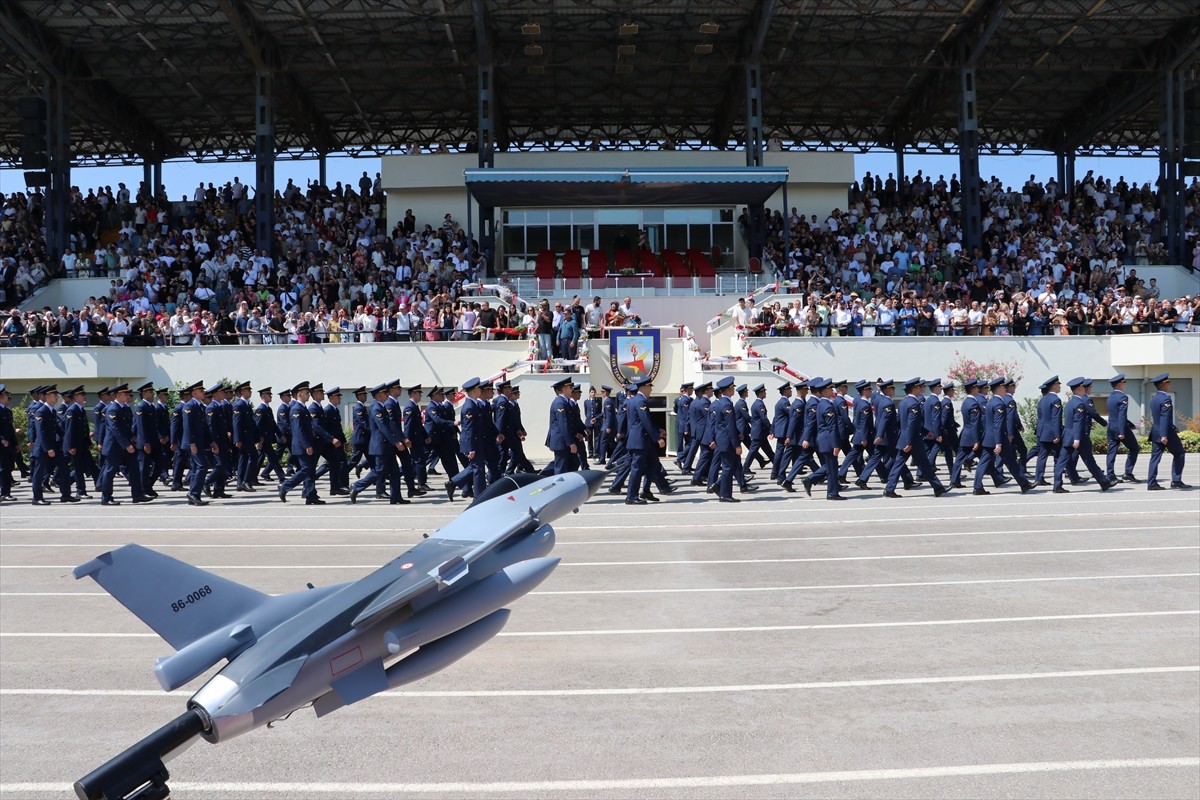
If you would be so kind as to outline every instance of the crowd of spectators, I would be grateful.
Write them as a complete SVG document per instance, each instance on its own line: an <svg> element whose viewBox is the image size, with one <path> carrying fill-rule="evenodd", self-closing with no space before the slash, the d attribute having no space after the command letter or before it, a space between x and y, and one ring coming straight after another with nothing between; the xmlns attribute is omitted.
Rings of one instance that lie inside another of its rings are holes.
<svg viewBox="0 0 1200 800"><path fill-rule="evenodd" d="M763 266L776 277L793 281L801 299L787 307L755 310L749 325L769 335L890 335L1053 335L1148 332L1155 330L1196 330L1197 297L1163 297L1153 278L1148 283L1137 277L1136 266L1164 262L1158 197L1148 184L1131 187L1122 177L1115 183L1090 172L1066 193L1051 179L1042 184L1032 175L1019 192L1006 188L994 177L982 185L984 246L965 252L961 239L961 186L956 177L934 179L919 172L911 179L867 175L852 185L847 210L836 209L823 220L792 212L787 225L779 211L768 220L768 242ZM1186 190L1186 239L1193 269L1200 269L1200 177Z"/></svg>

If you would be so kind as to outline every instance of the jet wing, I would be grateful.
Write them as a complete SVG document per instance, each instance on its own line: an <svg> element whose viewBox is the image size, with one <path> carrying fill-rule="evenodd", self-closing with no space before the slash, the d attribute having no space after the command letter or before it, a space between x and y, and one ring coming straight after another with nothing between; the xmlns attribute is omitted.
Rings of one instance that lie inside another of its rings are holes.
<svg viewBox="0 0 1200 800"><path fill-rule="evenodd" d="M352 621L352 627L359 628L368 626L378 619L395 611L418 595L443 582L440 577L463 563L463 557L479 547L481 541L451 540L429 537L388 565L398 571L398 577L379 592L375 597Z"/></svg>

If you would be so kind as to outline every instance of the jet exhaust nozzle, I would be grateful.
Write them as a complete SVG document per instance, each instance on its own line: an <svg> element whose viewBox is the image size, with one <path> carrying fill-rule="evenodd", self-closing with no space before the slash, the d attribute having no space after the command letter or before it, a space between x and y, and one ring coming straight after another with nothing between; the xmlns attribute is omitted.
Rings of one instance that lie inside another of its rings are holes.
<svg viewBox="0 0 1200 800"><path fill-rule="evenodd" d="M205 730L206 720L195 708L184 713L97 769L75 782L74 789L79 800L162 800L170 795L167 785L169 774L164 762L193 742Z"/></svg>

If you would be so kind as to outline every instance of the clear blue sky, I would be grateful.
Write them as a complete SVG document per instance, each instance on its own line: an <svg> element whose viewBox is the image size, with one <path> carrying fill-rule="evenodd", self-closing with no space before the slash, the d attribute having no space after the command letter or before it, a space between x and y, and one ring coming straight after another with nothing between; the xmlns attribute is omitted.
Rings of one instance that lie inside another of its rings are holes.
<svg viewBox="0 0 1200 800"><path fill-rule="evenodd" d="M169 196L175 199L185 193L190 197L197 184L202 181L220 186L238 176L243 183L254 184L253 163L218 163L198 164L188 161L164 163L163 177ZM1048 154L1026 154L1021 156L981 157L980 171L985 178L996 175L1006 184L1018 189L1032 172L1042 181L1056 174L1055 156ZM1155 182L1159 171L1156 157L1077 158L1076 173L1080 178L1090 169L1115 181L1121 175L1131 183ZM73 169L71 182L85 190L108 184L115 189L120 181L135 190L144 175L141 167L93 167ZM327 164L328 181L355 184L365 169L372 178L380 168L380 158L329 157ZM957 156L927 155L906 155L904 168L911 176L921 169L935 179L940 174L949 175L959 172ZM277 186L282 189L289 177L300 187L317 177L317 161L281 161L276 164ZM855 177L861 177L867 170L885 175L895 170L895 156L890 153L871 153L855 155ZM7 193L24 189L23 174L18 170L0 170L0 191ZM503 166L503 153L496 160Z"/></svg>

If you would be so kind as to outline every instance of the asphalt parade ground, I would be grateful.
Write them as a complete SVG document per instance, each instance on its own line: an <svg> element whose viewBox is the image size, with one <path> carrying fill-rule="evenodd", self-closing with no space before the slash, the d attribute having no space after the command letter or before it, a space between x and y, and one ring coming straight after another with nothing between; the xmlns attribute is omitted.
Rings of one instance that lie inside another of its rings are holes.
<svg viewBox="0 0 1200 800"><path fill-rule="evenodd" d="M317 719L307 708L272 726L216 746L201 741L170 764L174 798L703 798L1200 797L1200 489L1148 493L1142 484L1101 493L1092 483L1062 495L1005 487L984 498L960 490L938 500L927 487L887 501L878 489L848 491L845 504L765 488L739 505L718 504L690 486L650 507L631 507L605 492L556 527L561 565L539 589L516 602L504 633L441 674ZM72 797L69 784L180 713L203 678L170 695L160 691L153 662L172 650L89 580L73 581L71 568L123 543L138 542L265 591L278 593L362 577L467 506L429 497L405 507L335 498L321 508L279 503L271 489L193 509L170 492L149 506L99 507L97 502L33 508L23 484L18 502L0 506L0 797ZM1200 487L1198 460L1191 456L1183 480Z"/></svg>

